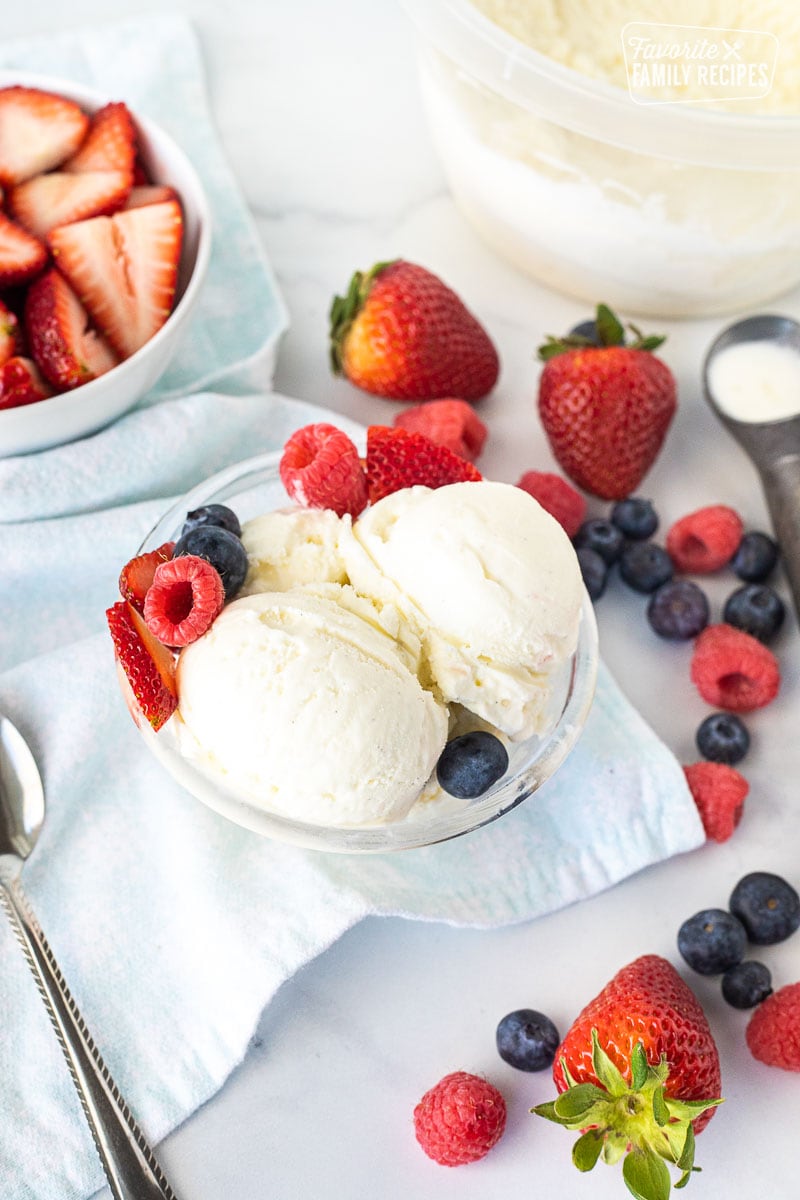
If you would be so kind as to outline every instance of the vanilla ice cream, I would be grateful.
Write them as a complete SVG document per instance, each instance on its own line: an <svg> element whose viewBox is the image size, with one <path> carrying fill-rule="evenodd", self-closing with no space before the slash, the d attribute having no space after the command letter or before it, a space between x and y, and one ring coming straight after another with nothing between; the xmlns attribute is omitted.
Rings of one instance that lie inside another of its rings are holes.
<svg viewBox="0 0 800 1200"><path fill-rule="evenodd" d="M178 667L179 711L173 728L183 755L258 805L302 821L337 827L396 821L404 817L431 776L448 735L448 710L420 685L402 650L372 617L375 611L347 589L328 583L318 594L303 588L255 594L229 603L205 635L181 652Z"/></svg>
<svg viewBox="0 0 800 1200"><path fill-rule="evenodd" d="M342 528L349 529L350 517L340 518L333 510L312 508L290 508L266 513L245 523L242 528L242 542L248 555L248 573L240 595L244 596L258 592L283 591L297 585L313 583L346 583L346 574L339 546Z"/></svg>
<svg viewBox="0 0 800 1200"><path fill-rule="evenodd" d="M541 732L547 720L552 673L572 655L576 647L583 585L574 549L560 525L526 491L507 484L484 481L453 484L434 490L419 486L392 494L366 510L353 525L352 538L341 543L349 577L356 591L371 598L377 606L392 605L421 644L431 683L447 703L459 703L515 740Z"/></svg>

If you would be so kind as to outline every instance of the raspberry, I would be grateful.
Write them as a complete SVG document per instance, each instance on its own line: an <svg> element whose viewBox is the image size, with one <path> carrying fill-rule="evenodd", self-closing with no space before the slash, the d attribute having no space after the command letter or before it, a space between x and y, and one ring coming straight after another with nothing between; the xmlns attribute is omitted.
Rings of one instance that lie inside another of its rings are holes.
<svg viewBox="0 0 800 1200"><path fill-rule="evenodd" d="M794 983L781 988L766 999L757 1007L747 1026L746 1035L747 1044L753 1056L765 1064L796 1072L800 1070L800 983Z"/></svg>
<svg viewBox="0 0 800 1200"><path fill-rule="evenodd" d="M571 539L575 536L584 521L587 506L584 498L562 477L554 473L532 470L524 473L516 485L529 493L545 510L559 522Z"/></svg>
<svg viewBox="0 0 800 1200"><path fill-rule="evenodd" d="M684 767L687 783L700 815L707 838L720 843L729 839L740 821L746 796L749 790L749 783L737 770L725 764L703 761Z"/></svg>
<svg viewBox="0 0 800 1200"><path fill-rule="evenodd" d="M432 400L399 413L392 422L395 427L422 434L435 444L443 446L468 461L474 462L483 449L488 432L486 427L466 401L460 399L448 398L437 400Z"/></svg>
<svg viewBox="0 0 800 1200"><path fill-rule="evenodd" d="M403 488L419 485L436 488L456 482L479 481L483 477L476 468L445 447L436 445L428 438L419 433L383 426L369 426L367 433L367 453L366 466L370 502L375 503L385 496Z"/></svg>
<svg viewBox="0 0 800 1200"><path fill-rule="evenodd" d="M731 508L721 504L702 508L682 518L673 524L666 536L666 548L678 570L699 574L716 571L729 562L738 549L743 533L743 526L740 516Z"/></svg>
<svg viewBox="0 0 800 1200"><path fill-rule="evenodd" d="M348 512L355 518L367 504L367 481L356 446L345 433L330 424L318 423L301 427L286 442L279 466L280 476L288 494L299 506L331 509L341 516Z"/></svg>
<svg viewBox="0 0 800 1200"><path fill-rule="evenodd" d="M175 542L167 542L154 550L138 556L129 561L123 568L119 580L119 588L121 596L132 604L141 613L143 611L146 594L153 581L156 567L172 558Z"/></svg>
<svg viewBox="0 0 800 1200"><path fill-rule="evenodd" d="M748 712L765 706L775 698L780 688L780 670L774 654L765 646L749 634L723 623L706 627L696 639L690 670L691 678L704 700L712 706L736 712Z"/></svg>
<svg viewBox="0 0 800 1200"><path fill-rule="evenodd" d="M447 1075L424 1095L413 1112L416 1137L424 1152L437 1163L447 1166L456 1166L476 1161L484 1157L502 1136L506 1122L506 1106L503 1096L492 1084L472 1074L461 1071Z"/></svg>
<svg viewBox="0 0 800 1200"><path fill-rule="evenodd" d="M158 566L144 602L144 618L148 629L162 644L170 646L183 646L192 643L208 630L223 607L225 598L223 582L217 570L203 558L193 555L182 555Z"/></svg>

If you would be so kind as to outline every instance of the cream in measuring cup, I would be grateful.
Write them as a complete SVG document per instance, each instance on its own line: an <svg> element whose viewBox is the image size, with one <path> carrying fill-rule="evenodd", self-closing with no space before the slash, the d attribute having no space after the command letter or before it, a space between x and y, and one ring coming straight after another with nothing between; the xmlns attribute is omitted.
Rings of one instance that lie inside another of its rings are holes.
<svg viewBox="0 0 800 1200"><path fill-rule="evenodd" d="M784 420L800 414L800 349L775 340L754 340L732 343L716 353L708 366L708 386L718 409L727 416L741 422L758 423Z"/></svg>

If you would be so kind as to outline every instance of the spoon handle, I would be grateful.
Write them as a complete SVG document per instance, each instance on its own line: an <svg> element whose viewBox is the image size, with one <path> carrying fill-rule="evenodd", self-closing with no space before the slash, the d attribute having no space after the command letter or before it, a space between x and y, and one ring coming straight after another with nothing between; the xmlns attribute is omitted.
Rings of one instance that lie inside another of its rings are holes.
<svg viewBox="0 0 800 1200"><path fill-rule="evenodd" d="M92 1039L63 978L50 948L17 881L0 877L0 897L46 1006L78 1093L115 1200L177 1200L141 1130L129 1110Z"/></svg>
<svg viewBox="0 0 800 1200"><path fill-rule="evenodd" d="M776 536L780 546L783 563L788 579L797 615L800 620L800 453L791 453L778 458L761 470L762 481Z"/></svg>

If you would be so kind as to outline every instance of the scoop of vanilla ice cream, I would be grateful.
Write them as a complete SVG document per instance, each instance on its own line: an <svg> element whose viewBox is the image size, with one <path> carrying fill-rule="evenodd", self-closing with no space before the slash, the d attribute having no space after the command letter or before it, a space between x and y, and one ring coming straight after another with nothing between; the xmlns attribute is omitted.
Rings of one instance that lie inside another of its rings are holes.
<svg viewBox="0 0 800 1200"><path fill-rule="evenodd" d="M516 486L485 481L452 484L435 490L417 487L391 494L364 512L341 545L351 582L357 591L372 598L377 606L392 604L420 640L433 683L447 703L459 703L515 740L541 731L551 715L548 706L553 673L576 649L583 585L575 552L564 530L531 496Z"/></svg>
<svg viewBox="0 0 800 1200"><path fill-rule="evenodd" d="M272 511L243 524L241 538L249 559L248 573L240 596L263 592L287 590L292 587L309 583L346 583L345 567L339 549L339 539L344 528L349 529L350 517L341 518L330 509L295 508Z"/></svg>
<svg viewBox="0 0 800 1200"><path fill-rule="evenodd" d="M369 616L371 606L348 594L350 607L337 602L335 587L321 595L302 588L281 592L266 592L238 599L226 607L206 634L182 651L178 665L179 719L175 729L182 752L204 769L264 807L303 821L333 826L359 825L399 820L405 816L432 773L448 734L447 711L418 681L387 634Z"/></svg>

